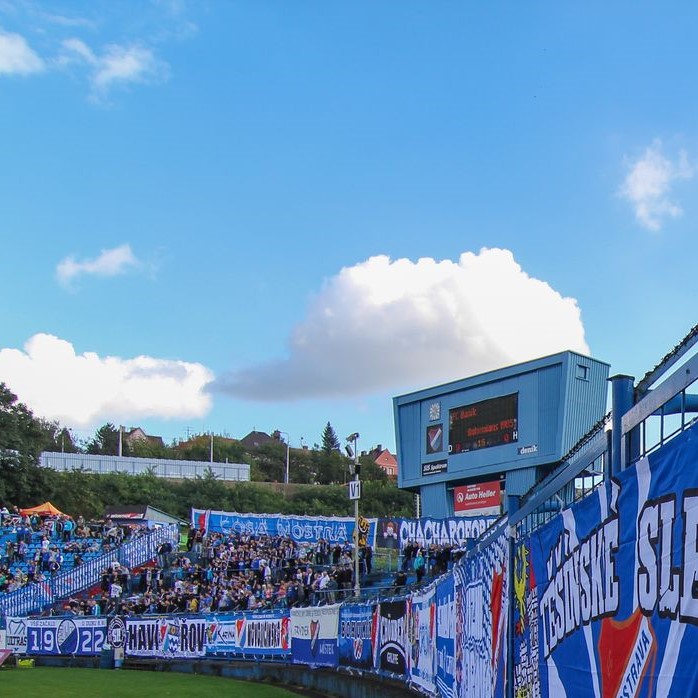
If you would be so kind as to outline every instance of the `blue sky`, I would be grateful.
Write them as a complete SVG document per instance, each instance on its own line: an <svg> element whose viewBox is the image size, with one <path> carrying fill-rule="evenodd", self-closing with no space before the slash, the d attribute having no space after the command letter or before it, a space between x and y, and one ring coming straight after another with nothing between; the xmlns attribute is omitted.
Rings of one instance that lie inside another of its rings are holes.
<svg viewBox="0 0 698 698"><path fill-rule="evenodd" d="M612 372L642 376L695 324L698 127L694 6L670 3L278 2L0 2L0 199L4 293L0 297L0 376L38 415L58 420L84 438L108 420L174 439L211 430L240 438L253 429L287 432L292 446L317 442L328 419L341 437L358 430L362 450L379 443L394 448L392 396L569 348L611 363Z"/></svg>

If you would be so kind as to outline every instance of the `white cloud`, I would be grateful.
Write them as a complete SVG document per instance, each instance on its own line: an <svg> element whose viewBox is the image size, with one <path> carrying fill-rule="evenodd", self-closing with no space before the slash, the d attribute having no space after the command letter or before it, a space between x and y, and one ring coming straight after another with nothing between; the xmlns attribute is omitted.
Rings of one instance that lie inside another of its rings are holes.
<svg viewBox="0 0 698 698"><path fill-rule="evenodd" d="M57 62L63 66L79 64L88 66L94 98L104 98L115 85L127 85L133 83L150 83L166 79L169 70L167 64L157 58L151 49L139 44L124 45L114 44L107 45L101 54L96 54L83 40L73 38L62 41L62 52Z"/></svg>
<svg viewBox="0 0 698 698"><path fill-rule="evenodd" d="M91 29L95 29L97 23L87 18L82 17L63 15L39 11L38 17L50 24L71 28L78 27Z"/></svg>
<svg viewBox="0 0 698 698"><path fill-rule="evenodd" d="M8 348L0 349L0 379L38 416L57 420L64 424L81 428L93 427L108 421L115 423L146 418L179 419L204 416L211 410L211 399L205 388L214 375L202 364L142 356L128 359L112 356L101 357L91 352L77 354L71 343L48 334L36 334L27 341L23 350Z"/></svg>
<svg viewBox="0 0 698 698"><path fill-rule="evenodd" d="M217 382L216 388L238 397L269 401L376 392L383 389L425 385L431 382L451 380L568 349L589 353L576 300L563 297L546 283L526 274L507 249L483 249L479 254L463 253L457 262L424 258L414 262L407 259L390 260L387 256L375 256L355 266L342 269L338 275L328 280L309 308L306 318L292 331L287 358L237 370Z"/></svg>
<svg viewBox="0 0 698 698"><path fill-rule="evenodd" d="M93 83L99 91L107 91L114 83L146 82L163 77L165 73L165 67L163 63L157 60L151 50L141 46L121 46L113 44L106 47L105 53L101 56L93 77Z"/></svg>
<svg viewBox="0 0 698 698"><path fill-rule="evenodd" d="M0 30L0 74L8 74L27 75L40 72L44 70L44 62L36 52L32 50L24 38L20 35L12 33L7 33Z"/></svg>
<svg viewBox="0 0 698 698"><path fill-rule="evenodd" d="M673 162L663 155L661 142L658 138L645 151L641 158L630 164L629 170L619 194L633 205L636 218L641 225L652 231L660 230L666 217L675 218L680 216L683 212L680 206L669 198L672 183L676 180L693 178L695 172L689 163L685 152L681 150L677 161Z"/></svg>
<svg viewBox="0 0 698 698"><path fill-rule="evenodd" d="M92 51L82 40L75 38L71 38L62 42L63 51L59 59L62 64L69 64L75 62L85 62L91 64L95 64L98 60Z"/></svg>
<svg viewBox="0 0 698 698"><path fill-rule="evenodd" d="M87 259L77 262L73 256L68 256L57 265L56 274L59 281L64 285L69 285L75 278L85 275L91 275L109 277L126 273L129 269L138 268L141 264L132 251L128 243L115 248L101 251L100 255L93 259Z"/></svg>

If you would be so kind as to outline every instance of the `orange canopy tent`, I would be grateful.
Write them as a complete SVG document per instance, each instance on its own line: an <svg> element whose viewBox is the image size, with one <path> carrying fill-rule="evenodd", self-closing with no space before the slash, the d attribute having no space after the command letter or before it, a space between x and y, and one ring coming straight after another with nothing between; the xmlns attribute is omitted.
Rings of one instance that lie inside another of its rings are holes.
<svg viewBox="0 0 698 698"><path fill-rule="evenodd" d="M20 512L23 516L28 515L37 514L41 516L54 516L63 515L63 513L48 501L44 503L31 508L20 509Z"/></svg>

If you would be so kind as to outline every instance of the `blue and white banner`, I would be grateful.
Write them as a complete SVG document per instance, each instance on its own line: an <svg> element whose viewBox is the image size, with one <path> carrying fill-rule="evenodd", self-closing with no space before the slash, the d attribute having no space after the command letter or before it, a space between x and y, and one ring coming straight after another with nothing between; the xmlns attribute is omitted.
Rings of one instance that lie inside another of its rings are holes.
<svg viewBox="0 0 698 698"><path fill-rule="evenodd" d="M482 698L501 697L505 696L508 580L508 539L506 526L502 525L498 533L489 544L466 558L453 569L454 579L456 617L455 640L455 674L455 698Z"/></svg>
<svg viewBox="0 0 698 698"><path fill-rule="evenodd" d="M453 574L443 575L438 581L436 588L436 649L437 663L436 682L439 694L445 698L453 698L453 690L455 679L455 598Z"/></svg>
<svg viewBox="0 0 698 698"><path fill-rule="evenodd" d="M416 543L422 546L438 545L456 548L463 548L471 541L479 537L496 521L496 517L452 517L441 519L429 517L425 517L418 519L399 519L399 545L401 550L410 542Z"/></svg>
<svg viewBox="0 0 698 698"><path fill-rule="evenodd" d="M698 638L698 427L692 427L617 477L534 533L516 552L517 631L518 656L529 660L529 672L518 676L518 686L544 698L576 695L637 697L660 696L684 698L698 693L698 664L695 650Z"/></svg>
<svg viewBox="0 0 698 698"><path fill-rule="evenodd" d="M428 589L414 594L411 599L410 642L411 650L410 673L411 681L428 693L434 693L436 689L436 617L435 586L431 585Z"/></svg>
<svg viewBox="0 0 698 698"><path fill-rule="evenodd" d="M370 671L374 666L374 652L377 638L378 614L378 608L376 604L362 604L348 603L341 606L339 616L339 632L338 639L339 661L341 665Z"/></svg>
<svg viewBox="0 0 698 698"><path fill-rule="evenodd" d="M228 615L207 615L206 655L216 657L233 656L276 657L290 655L289 612L280 610L257 613L239 613Z"/></svg>
<svg viewBox="0 0 698 698"><path fill-rule="evenodd" d="M208 620L203 616L192 616L127 617L126 622L126 632L125 651L127 656L163 659L186 659L204 657L206 649L207 629Z"/></svg>
<svg viewBox="0 0 698 698"><path fill-rule="evenodd" d="M192 509L191 517L192 525L198 528L205 528L208 532L246 534L254 536L282 536L289 537L297 543L315 544L322 538L332 544L352 543L355 524L354 517L291 516L278 514L245 514L230 512ZM367 544L375 546L376 519L366 519L369 524Z"/></svg>
<svg viewBox="0 0 698 698"><path fill-rule="evenodd" d="M23 652L30 655L58 655L91 656L100 655L106 635L106 619L98 617L71 616L67 617L12 619L8 619L8 627L18 630L22 624L18 621L24 620L24 630L26 634L26 645ZM16 643L13 639L13 651L22 652L20 639Z"/></svg>
<svg viewBox="0 0 698 698"><path fill-rule="evenodd" d="M28 619L24 617L5 617L5 624L6 635L5 642L5 648L17 654L26 654L27 644L27 633L26 628Z"/></svg>
<svg viewBox="0 0 698 698"><path fill-rule="evenodd" d="M338 662L338 638L339 604L318 607L296 608L291 608L291 643L293 662L312 665L337 666Z"/></svg>

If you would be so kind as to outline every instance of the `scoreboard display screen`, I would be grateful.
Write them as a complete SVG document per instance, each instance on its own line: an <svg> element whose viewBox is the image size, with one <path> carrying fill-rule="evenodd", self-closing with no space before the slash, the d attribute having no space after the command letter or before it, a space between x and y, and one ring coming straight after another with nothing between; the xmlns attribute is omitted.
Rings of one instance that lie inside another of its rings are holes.
<svg viewBox="0 0 698 698"><path fill-rule="evenodd" d="M479 402L449 410L449 453L455 454L512 443L518 441L518 393L485 400Z"/></svg>

